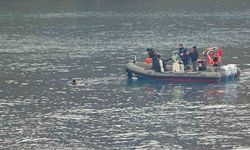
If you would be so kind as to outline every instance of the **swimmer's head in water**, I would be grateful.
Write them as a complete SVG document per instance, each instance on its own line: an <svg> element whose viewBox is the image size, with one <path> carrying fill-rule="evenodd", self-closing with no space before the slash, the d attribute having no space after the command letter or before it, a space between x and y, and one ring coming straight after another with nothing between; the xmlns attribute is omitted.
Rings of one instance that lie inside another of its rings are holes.
<svg viewBox="0 0 250 150"><path fill-rule="evenodd" d="M72 81L72 85L76 85L77 84L76 79L73 79Z"/></svg>

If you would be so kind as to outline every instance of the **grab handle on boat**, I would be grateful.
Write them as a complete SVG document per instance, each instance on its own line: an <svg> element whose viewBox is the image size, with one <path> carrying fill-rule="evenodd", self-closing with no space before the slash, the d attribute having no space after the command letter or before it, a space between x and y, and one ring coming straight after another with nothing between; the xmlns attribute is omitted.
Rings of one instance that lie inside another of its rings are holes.
<svg viewBox="0 0 250 150"><path fill-rule="evenodd" d="M133 60L134 64L137 60L136 59L136 54L134 57L134 62Z"/></svg>

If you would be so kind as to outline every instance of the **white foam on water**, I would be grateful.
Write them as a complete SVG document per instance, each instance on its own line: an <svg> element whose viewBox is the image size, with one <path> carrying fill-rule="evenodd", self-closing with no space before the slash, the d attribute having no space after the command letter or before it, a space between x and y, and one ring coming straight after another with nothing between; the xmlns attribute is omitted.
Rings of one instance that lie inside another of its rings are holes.
<svg viewBox="0 0 250 150"><path fill-rule="evenodd" d="M202 109L231 109L236 107L237 106L229 105L209 105L211 106L206 106L199 108Z"/></svg>

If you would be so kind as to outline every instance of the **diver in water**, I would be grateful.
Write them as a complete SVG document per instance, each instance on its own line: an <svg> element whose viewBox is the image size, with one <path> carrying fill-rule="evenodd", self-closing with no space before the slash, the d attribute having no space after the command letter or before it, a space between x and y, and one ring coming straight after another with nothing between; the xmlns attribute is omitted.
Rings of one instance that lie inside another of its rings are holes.
<svg viewBox="0 0 250 150"><path fill-rule="evenodd" d="M77 80L75 79L73 79L71 84L73 85L77 85Z"/></svg>
<svg viewBox="0 0 250 150"><path fill-rule="evenodd" d="M71 83L71 85L83 85L83 83L81 79L73 79ZM89 85L88 84L86 81L84 84L85 87Z"/></svg>

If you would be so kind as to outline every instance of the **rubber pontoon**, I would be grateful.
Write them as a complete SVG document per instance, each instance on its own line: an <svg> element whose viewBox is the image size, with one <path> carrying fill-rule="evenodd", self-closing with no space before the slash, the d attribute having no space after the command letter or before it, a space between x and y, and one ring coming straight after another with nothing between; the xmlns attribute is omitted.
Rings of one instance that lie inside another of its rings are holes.
<svg viewBox="0 0 250 150"><path fill-rule="evenodd" d="M140 79L144 79L157 80L167 82L201 82L214 83L227 80L234 80L234 79L239 77L240 73L239 67L235 69L237 66L233 64L223 66L217 69L217 71L207 71L187 72L171 72L173 71L157 72L152 70L152 64L148 64L143 62L135 62L130 61L125 65L127 74L128 74L128 77L136 77ZM169 65L165 68L168 68L170 71L172 67L173 66ZM226 68L230 68L228 70L224 69Z"/></svg>

